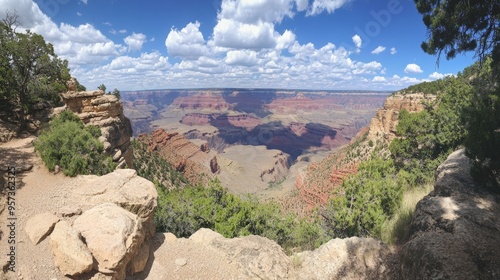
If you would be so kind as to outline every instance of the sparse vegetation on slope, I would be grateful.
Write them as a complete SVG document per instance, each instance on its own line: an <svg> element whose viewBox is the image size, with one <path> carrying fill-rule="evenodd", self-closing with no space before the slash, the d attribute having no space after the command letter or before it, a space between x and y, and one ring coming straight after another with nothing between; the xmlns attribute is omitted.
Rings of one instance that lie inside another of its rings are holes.
<svg viewBox="0 0 500 280"><path fill-rule="evenodd" d="M134 151L134 165L139 175L155 183L159 195L158 202L158 207L155 213L155 219L158 232L170 232L179 237L188 237L201 228L208 228L218 232L226 237L232 237L243 236L252 234L266 237L275 241L286 249L290 250L297 248L304 250L314 249L320 245L326 240L321 227L317 222L299 218L292 214L284 213L276 203L261 203L255 197L249 196L241 198L231 193L222 187L218 179L210 180L206 186L200 184L193 186L188 183L187 179L170 164L156 153L148 151L147 146L136 139L133 143Z"/></svg>
<svg viewBox="0 0 500 280"><path fill-rule="evenodd" d="M68 176L75 176L79 174L91 174L102 175L110 172L116 168L116 163L114 163L111 157L107 156L103 153L103 145L98 139L101 134L100 128L93 126L85 126L81 120L70 111L66 110L51 121L49 129L41 133L35 144L36 149L50 171L54 171L56 165L60 166L64 174Z"/></svg>

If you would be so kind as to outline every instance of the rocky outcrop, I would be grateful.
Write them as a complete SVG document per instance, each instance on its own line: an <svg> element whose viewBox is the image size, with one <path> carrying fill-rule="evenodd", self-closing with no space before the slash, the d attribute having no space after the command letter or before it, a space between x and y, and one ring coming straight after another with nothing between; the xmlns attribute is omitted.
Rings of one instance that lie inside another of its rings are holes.
<svg viewBox="0 0 500 280"><path fill-rule="evenodd" d="M353 237L344 239L333 239L311 252L304 252L296 255L301 267L298 274L298 279L313 279L317 280L340 279L390 279L391 271L390 266L388 262L390 253L389 249L385 244L378 240L370 238L365 238Z"/></svg>
<svg viewBox="0 0 500 280"><path fill-rule="evenodd" d="M65 199L78 202L74 205L62 207L57 213L59 219L50 214L44 214L52 221L60 220L55 226L50 236L50 241L54 262L63 274L70 276L92 273L96 279L125 279L126 275L130 275L142 271L149 256L150 245L149 241L155 234L155 230L153 218L157 203L157 192L153 183L137 176L136 171L129 169L120 169L101 177L93 175L78 176L75 180L71 193L66 194ZM30 220L32 225L41 218L39 214ZM54 223L38 222L47 228ZM32 227L28 221L26 228L28 233Z"/></svg>
<svg viewBox="0 0 500 280"><path fill-rule="evenodd" d="M396 137L396 127L398 123L398 118L400 110L405 110L411 113L416 113L425 109L425 103L430 103L436 99L436 96L422 93L406 93L408 94L398 93L387 97L387 98L382 109L378 109L371 121L369 127L368 139L375 141L380 140L389 143Z"/></svg>
<svg viewBox="0 0 500 280"><path fill-rule="evenodd" d="M488 192L472 180L470 173L470 159L466 157L463 149L451 154L444 163L439 166L436 173L436 181L434 190L418 203L411 223L409 237L401 252L401 268L403 279L498 279L500 275L500 252L499 248L500 240L500 196Z"/></svg>
<svg viewBox="0 0 500 280"><path fill-rule="evenodd" d="M378 152L381 156L388 153L387 146L396 136L396 127L398 123L399 112L404 109L411 113L416 113L425 109L425 104L430 104L436 99L436 95L427 95L420 93L411 93L409 94L397 93L387 97L383 107L378 110L367 127L361 129L351 141L347 147L337 150L321 162L311 164L307 170L299 174L296 179L295 186L298 190L302 200L308 209L312 209L318 205L324 205L332 195L334 189L340 185L346 177L357 172L359 163L368 159L376 148L379 147Z"/></svg>
<svg viewBox="0 0 500 280"><path fill-rule="evenodd" d="M277 243L266 238L252 235L230 239L208 229L200 229L187 239L183 238L177 238L170 233L158 233L155 239L156 251L151 253L156 256L155 262L150 263L150 270L137 276L149 279L243 279L334 279L390 279L393 274L392 265L388 260L391 253L387 246L375 239L363 238L334 239L315 250L299 253L289 257Z"/></svg>
<svg viewBox="0 0 500 280"><path fill-rule="evenodd" d="M178 133L170 133L162 129L157 129L150 135L143 134L139 136L138 140L148 145L150 151L156 151L161 157L174 166L178 172L182 172L187 179L193 184L197 184L199 181L204 182L220 170L216 156L212 151L208 151L193 143Z"/></svg>
<svg viewBox="0 0 500 280"><path fill-rule="evenodd" d="M121 103L115 95L105 94L101 90L77 92L70 81L68 84L68 92L62 94L63 100L67 108L76 114L85 124L97 126L101 128L102 136L99 141L103 142L106 153L114 157L119 164L119 167L132 166L132 152L130 144L130 139L132 135L132 129L130 120L123 115L123 108Z"/></svg>

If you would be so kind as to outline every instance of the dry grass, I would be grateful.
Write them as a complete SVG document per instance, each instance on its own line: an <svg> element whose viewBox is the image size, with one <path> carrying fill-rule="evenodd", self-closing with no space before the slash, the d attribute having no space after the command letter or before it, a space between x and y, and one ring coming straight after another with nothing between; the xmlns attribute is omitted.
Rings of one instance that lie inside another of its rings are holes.
<svg viewBox="0 0 500 280"><path fill-rule="evenodd" d="M408 233L410 223L414 213L417 203L433 189L433 184L427 184L420 187L413 188L405 192L403 196L403 200L401 205L392 218L386 221L383 226L381 235L382 239L386 244L393 245L398 244L405 241Z"/></svg>

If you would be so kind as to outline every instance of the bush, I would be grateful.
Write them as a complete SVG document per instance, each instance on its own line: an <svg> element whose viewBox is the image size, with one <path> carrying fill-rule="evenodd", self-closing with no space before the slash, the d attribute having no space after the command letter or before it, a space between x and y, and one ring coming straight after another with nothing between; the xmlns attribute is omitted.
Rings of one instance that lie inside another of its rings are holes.
<svg viewBox="0 0 500 280"><path fill-rule="evenodd" d="M335 237L367 236L380 237L383 223L389 218L400 205L402 196L403 184L396 179L393 161L380 158L374 158L361 164L358 173L343 182L342 187L337 190L334 198L330 200L328 205L322 210L321 214L324 219L324 225L326 233L330 236Z"/></svg>
<svg viewBox="0 0 500 280"><path fill-rule="evenodd" d="M85 127L82 121L70 111L64 111L51 122L49 129L43 132L39 137L35 143L35 147L44 162L50 171L53 171L56 165L59 165L66 176L75 176L79 174L91 174L102 175L110 172L116 168L116 164L112 161L111 157L106 156L103 152L103 145L99 142L98 138L101 134L100 129L94 126Z"/></svg>
<svg viewBox="0 0 500 280"><path fill-rule="evenodd" d="M276 203L260 203L253 197L249 196L244 199L238 197L230 193L220 185L220 181L216 179L209 182L208 187L197 186L180 189L166 190L158 187L159 196L158 201L158 207L155 214L155 221L159 232L170 232L179 237L188 237L201 228L209 228L229 238L253 234L265 237L275 241L287 249L292 248L313 249L320 245L324 240L319 224L298 218L291 214L284 214Z"/></svg>

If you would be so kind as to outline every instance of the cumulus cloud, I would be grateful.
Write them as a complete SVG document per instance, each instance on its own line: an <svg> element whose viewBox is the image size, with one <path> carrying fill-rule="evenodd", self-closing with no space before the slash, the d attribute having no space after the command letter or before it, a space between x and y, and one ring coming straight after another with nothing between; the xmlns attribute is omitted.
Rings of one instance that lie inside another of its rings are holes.
<svg viewBox="0 0 500 280"><path fill-rule="evenodd" d="M405 73L411 73L415 74L419 73L423 73L423 71L420 67L419 65L415 64L408 64L404 70Z"/></svg>
<svg viewBox="0 0 500 280"><path fill-rule="evenodd" d="M449 73L444 74L436 72L433 73L428 76L431 79L436 80L438 79L442 79L447 76L453 76L453 74Z"/></svg>
<svg viewBox="0 0 500 280"><path fill-rule="evenodd" d="M393 55L397 53L397 51L395 47L392 47L390 50L391 55Z"/></svg>
<svg viewBox="0 0 500 280"><path fill-rule="evenodd" d="M125 38L124 37L124 42L126 43L128 47L128 51L136 51L141 49L143 44L145 43L147 38L145 34L139 33L133 33Z"/></svg>
<svg viewBox="0 0 500 280"><path fill-rule="evenodd" d="M360 53L361 44L362 46L362 41L361 37L357 34L353 36L352 39L357 49L356 52Z"/></svg>
<svg viewBox="0 0 500 280"><path fill-rule="evenodd" d="M384 82L386 81L385 77L381 76L376 76L371 80L374 82Z"/></svg>
<svg viewBox="0 0 500 280"><path fill-rule="evenodd" d="M175 57L180 57L184 59L188 59L193 60L197 59L201 56L205 55L208 51L203 35L199 29L200 23L198 22L186 24L188 25L180 30L172 28L167 37L165 43L165 45L169 54Z"/></svg>
<svg viewBox="0 0 500 280"><path fill-rule="evenodd" d="M215 45L226 48L243 49L254 49L271 48L276 45L277 36L275 36L274 24L267 22L259 22L255 24L252 24L237 22L232 19L221 19L215 27L213 36Z"/></svg>
<svg viewBox="0 0 500 280"><path fill-rule="evenodd" d="M314 1L308 12L308 15L316 15L321 13L325 11L329 13L332 13L343 6L347 3L351 1L352 0L314 0Z"/></svg>
<svg viewBox="0 0 500 280"><path fill-rule="evenodd" d="M74 69L76 65L96 64L104 61L125 51L124 47L111 41L92 25L87 23L78 26L62 23L58 26L45 14L42 12L37 4L31 0L20 0L16 1L0 0L0 17L5 17L7 11L15 11L20 15L18 19L20 23L19 29L28 29L43 36L45 40L53 44L55 52L62 58L67 59L70 64L70 68Z"/></svg>
<svg viewBox="0 0 500 280"><path fill-rule="evenodd" d="M371 53L374 54L379 54L383 52L383 50L384 52L386 48L382 46L378 46L378 47L374 49Z"/></svg>
<svg viewBox="0 0 500 280"><path fill-rule="evenodd" d="M252 66L258 63L257 54L255 51L247 50L234 50L228 52L225 60L226 64L230 65L251 66Z"/></svg>

